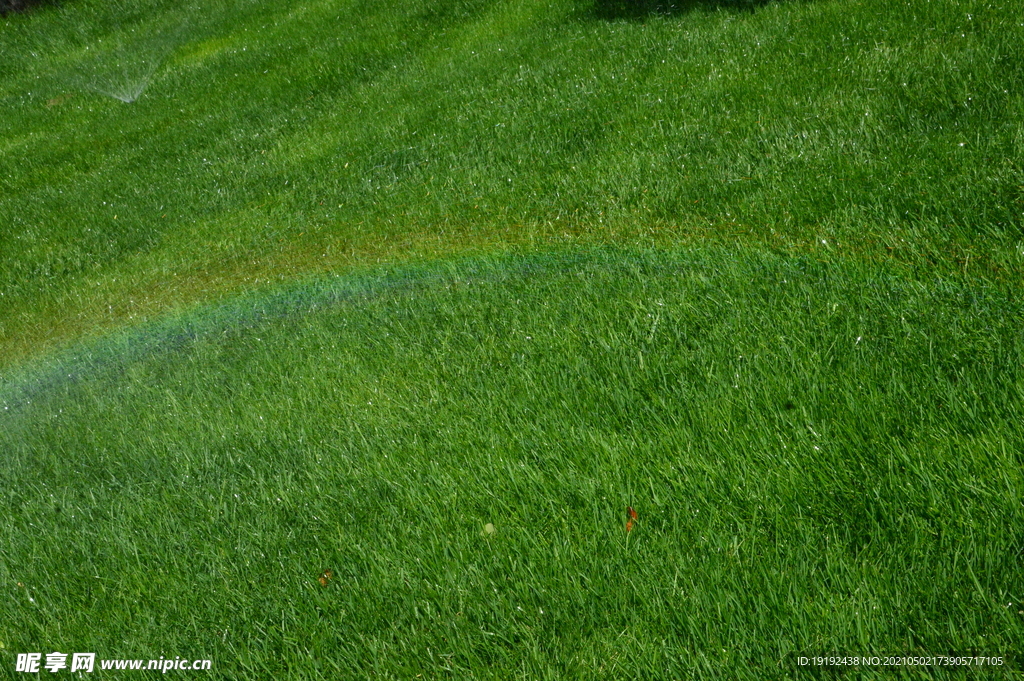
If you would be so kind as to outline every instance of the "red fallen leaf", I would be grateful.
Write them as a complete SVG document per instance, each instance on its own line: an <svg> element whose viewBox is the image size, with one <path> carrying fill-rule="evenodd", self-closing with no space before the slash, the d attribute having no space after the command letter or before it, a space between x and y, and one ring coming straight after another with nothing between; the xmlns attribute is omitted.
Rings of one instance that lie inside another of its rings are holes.
<svg viewBox="0 0 1024 681"><path fill-rule="evenodd" d="M633 527L633 520L629 519L626 524L626 531L627 533L631 531Z"/></svg>
<svg viewBox="0 0 1024 681"><path fill-rule="evenodd" d="M322 587L327 587L328 583L333 577L333 570L328 569L323 571L319 577L318 580Z"/></svg>
<svg viewBox="0 0 1024 681"><path fill-rule="evenodd" d="M66 101L71 98L72 94L68 94L49 99L46 103L46 107L51 107L62 104Z"/></svg>
<svg viewBox="0 0 1024 681"><path fill-rule="evenodd" d="M629 517L626 524L626 531L629 532L632 530L634 523L638 516L635 510L631 507L627 507L627 510Z"/></svg>
<svg viewBox="0 0 1024 681"><path fill-rule="evenodd" d="M637 515L636 511L631 507L627 507L627 510L629 515L632 520L636 520L638 516Z"/></svg>

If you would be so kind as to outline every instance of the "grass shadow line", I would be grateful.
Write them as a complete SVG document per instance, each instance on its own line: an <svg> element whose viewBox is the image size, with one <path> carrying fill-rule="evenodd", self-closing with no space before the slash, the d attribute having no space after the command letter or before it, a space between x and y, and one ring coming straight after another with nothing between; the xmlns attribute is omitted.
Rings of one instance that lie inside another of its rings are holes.
<svg viewBox="0 0 1024 681"><path fill-rule="evenodd" d="M595 0L590 13L592 18L605 21L642 21L654 16L676 16L699 10L706 11L713 11L718 9L738 11L753 11L776 0Z"/></svg>
<svg viewBox="0 0 1024 681"><path fill-rule="evenodd" d="M60 0L0 0L0 17L15 13L27 12L38 7L53 6L60 4Z"/></svg>

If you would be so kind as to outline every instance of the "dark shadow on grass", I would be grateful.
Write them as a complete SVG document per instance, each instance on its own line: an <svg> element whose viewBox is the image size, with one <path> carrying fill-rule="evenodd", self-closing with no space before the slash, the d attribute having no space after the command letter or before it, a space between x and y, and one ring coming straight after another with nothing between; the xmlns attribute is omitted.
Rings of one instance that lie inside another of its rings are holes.
<svg viewBox="0 0 1024 681"><path fill-rule="evenodd" d="M698 10L710 11L718 9L738 11L752 11L774 0L593 0L592 17L602 20L624 20L641 21L653 16L675 16Z"/></svg>
<svg viewBox="0 0 1024 681"><path fill-rule="evenodd" d="M59 0L0 0L0 16L4 16L11 13L24 12L39 7L59 5Z"/></svg>

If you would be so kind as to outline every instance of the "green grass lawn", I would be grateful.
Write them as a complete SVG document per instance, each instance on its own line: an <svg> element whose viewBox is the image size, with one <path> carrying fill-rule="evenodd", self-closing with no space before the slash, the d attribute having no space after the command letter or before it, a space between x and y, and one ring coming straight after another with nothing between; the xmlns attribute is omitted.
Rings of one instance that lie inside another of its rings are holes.
<svg viewBox="0 0 1024 681"><path fill-rule="evenodd" d="M451 678L832 678L831 671L798 665L800 655L1004 655L1002 668L845 669L850 678L1021 678L1024 628L1024 12L1018 3L976 0L724 2L329 0L203 3L79 1L0 19L0 582L0 668L12 671L18 652L96 652L100 658L208 658L220 679Z"/></svg>

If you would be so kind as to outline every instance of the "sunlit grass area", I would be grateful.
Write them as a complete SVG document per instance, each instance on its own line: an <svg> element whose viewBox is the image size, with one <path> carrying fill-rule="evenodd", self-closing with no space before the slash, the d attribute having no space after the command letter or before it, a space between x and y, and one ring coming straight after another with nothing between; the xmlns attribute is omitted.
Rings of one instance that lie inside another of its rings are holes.
<svg viewBox="0 0 1024 681"><path fill-rule="evenodd" d="M974 0L728 2L420 0L398 4L348 0L101 3L82 0L0 18L0 590L0 665L23 652L96 651L100 658L211 658L214 678L453 678L828 678L828 671L799 667L798 655L1003 655L1005 666L969 671L980 678L1016 678L1024 629L1023 411L1024 11L1016 3ZM900 671L907 678L946 678L945 668ZM858 668L859 678L895 678L890 668Z"/></svg>
<svg viewBox="0 0 1024 681"><path fill-rule="evenodd" d="M581 2L353 2L160 4L140 1L116 7L80 1L30 16L7 16L0 45L0 222L0 273L5 313L0 320L0 347L9 358L63 344L78 336L250 286L283 257L287 272L331 271L363 262L402 261L408 246L432 241L427 257L461 252L467 242L489 248L570 240L653 243L688 238L753 241L782 252L828 246L861 257L901 259L914 269L965 269L989 276L1019 276L1022 253L1020 226L1024 17L1017 4L993 2L782 2L762 4L698 3L637 14ZM131 105L101 91L129 96L144 86Z"/></svg>

